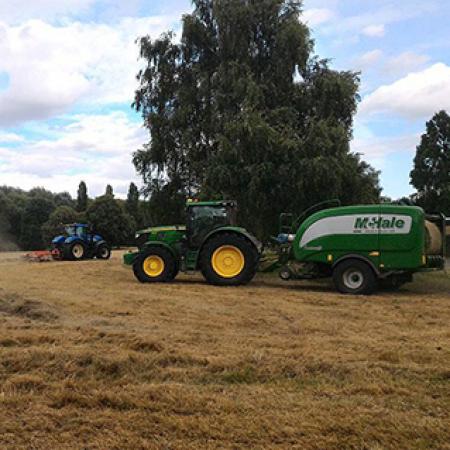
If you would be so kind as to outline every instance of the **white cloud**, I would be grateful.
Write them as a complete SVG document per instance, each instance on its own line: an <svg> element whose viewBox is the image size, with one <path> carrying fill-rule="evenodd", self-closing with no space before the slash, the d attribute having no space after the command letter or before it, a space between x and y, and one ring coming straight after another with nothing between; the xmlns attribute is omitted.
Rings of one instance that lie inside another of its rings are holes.
<svg viewBox="0 0 450 450"><path fill-rule="evenodd" d="M409 119L428 118L432 116L436 111L443 109L450 109L450 67L442 63L438 63L422 71L412 73L400 79L389 85L385 85L380 87L364 98L360 106L360 114L364 116L375 114L384 113L398 114Z"/></svg>
<svg viewBox="0 0 450 450"><path fill-rule="evenodd" d="M313 27L322 24L331 20L334 16L333 11L327 8L312 8L304 11L302 16L302 20L303 20L311 26Z"/></svg>
<svg viewBox="0 0 450 450"><path fill-rule="evenodd" d="M92 195L98 195L104 191L106 184L112 184L117 194L124 196L130 181L140 183L131 161L132 153L148 140L147 132L138 123L131 121L124 112L113 112L106 115L79 115L67 117L68 124L55 129L54 138L35 141L28 141L13 149L0 147L0 176L2 183L14 186L19 185L26 189L36 186L43 186L54 191L68 190L74 195L81 178L87 182Z"/></svg>
<svg viewBox="0 0 450 450"><path fill-rule="evenodd" d="M383 37L385 34L385 27L382 23L381 25L370 25L363 28L362 33L367 36L370 37Z"/></svg>
<svg viewBox="0 0 450 450"><path fill-rule="evenodd" d="M390 74L396 75L410 72L422 67L430 60L430 57L426 55L421 55L410 51L407 51L389 59L384 66L384 70Z"/></svg>
<svg viewBox="0 0 450 450"><path fill-rule="evenodd" d="M136 85L135 76L139 68L138 57L138 47L135 42L138 36L149 34L155 37L179 22L178 13L171 16L159 16L143 18L126 18L114 25L83 23L76 22L61 26L54 26L39 20L30 20L18 26L10 26L0 22L0 72L8 73L9 83L6 89L0 92L0 126L7 126L29 120L36 120L49 118L68 110L74 105L80 102L90 102L96 105L115 102L131 103Z"/></svg>
<svg viewBox="0 0 450 450"><path fill-rule="evenodd" d="M384 157L390 154L407 151L413 153L420 139L420 135L414 134L403 135L392 137L378 137L371 133L364 137L355 138L351 144L352 151L359 153L364 155L364 159L372 163L377 161L380 166L380 161L384 159Z"/></svg>
<svg viewBox="0 0 450 450"><path fill-rule="evenodd" d="M410 0L401 2L390 0L378 0L373 2L364 2L364 12L360 14L345 16L340 17L325 27L324 31L328 34L346 34L350 33L354 36L365 32L376 37L381 34L388 25L406 21L418 17L438 11L441 6L436 0L429 0L425 2L422 0Z"/></svg>
<svg viewBox="0 0 450 450"><path fill-rule="evenodd" d="M383 52L379 49L374 49L374 50L366 52L355 60L354 65L358 70L365 69L373 66L378 63L382 59L383 55Z"/></svg>
<svg viewBox="0 0 450 450"><path fill-rule="evenodd" d="M0 144L16 143L23 142L24 138L21 136L17 134L13 133L4 133L0 132Z"/></svg>

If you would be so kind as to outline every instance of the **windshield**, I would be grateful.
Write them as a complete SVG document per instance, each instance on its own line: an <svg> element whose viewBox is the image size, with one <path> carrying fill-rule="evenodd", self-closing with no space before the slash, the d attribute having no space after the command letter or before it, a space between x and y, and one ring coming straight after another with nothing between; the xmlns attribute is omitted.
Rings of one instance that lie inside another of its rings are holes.
<svg viewBox="0 0 450 450"><path fill-rule="evenodd" d="M66 233L71 236L75 235L75 227L73 226L67 226L65 229Z"/></svg>
<svg viewBox="0 0 450 450"><path fill-rule="evenodd" d="M86 228L84 227L77 227L76 232L77 236L83 237L82 236L86 235Z"/></svg>

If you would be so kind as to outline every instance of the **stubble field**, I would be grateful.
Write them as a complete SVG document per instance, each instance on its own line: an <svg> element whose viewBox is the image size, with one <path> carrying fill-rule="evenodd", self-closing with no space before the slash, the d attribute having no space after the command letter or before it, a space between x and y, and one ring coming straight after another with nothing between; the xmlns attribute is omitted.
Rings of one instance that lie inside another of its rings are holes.
<svg viewBox="0 0 450 450"><path fill-rule="evenodd" d="M218 288L205 285L200 277L181 276L175 283L166 285L140 285L130 270L121 266L121 253L116 251L110 261L26 263L16 254L0 254L0 449L188 449L245 448L268 449L450 449L450 281L444 273L421 276L398 292L384 292L372 297L348 297L337 294L328 283L284 283L273 277L259 276L248 287Z"/></svg>

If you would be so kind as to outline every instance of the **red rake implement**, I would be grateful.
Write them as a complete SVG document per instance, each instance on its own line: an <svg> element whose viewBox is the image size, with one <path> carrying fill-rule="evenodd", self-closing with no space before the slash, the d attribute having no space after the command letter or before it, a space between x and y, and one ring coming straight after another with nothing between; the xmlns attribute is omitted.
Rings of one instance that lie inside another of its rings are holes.
<svg viewBox="0 0 450 450"><path fill-rule="evenodd" d="M60 254L59 250L55 249L51 251L47 250L39 251L35 251L28 253L24 256L26 260L30 261L31 262L48 262L54 260L60 259Z"/></svg>

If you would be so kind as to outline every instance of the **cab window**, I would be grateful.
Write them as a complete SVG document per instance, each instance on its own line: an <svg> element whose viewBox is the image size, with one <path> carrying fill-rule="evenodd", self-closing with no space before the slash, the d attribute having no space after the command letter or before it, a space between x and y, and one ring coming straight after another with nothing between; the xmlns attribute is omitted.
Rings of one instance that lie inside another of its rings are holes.
<svg viewBox="0 0 450 450"><path fill-rule="evenodd" d="M208 233L216 228L222 227L230 224L230 219L227 207L217 206L194 206L189 208L189 230L191 245L199 246Z"/></svg>

